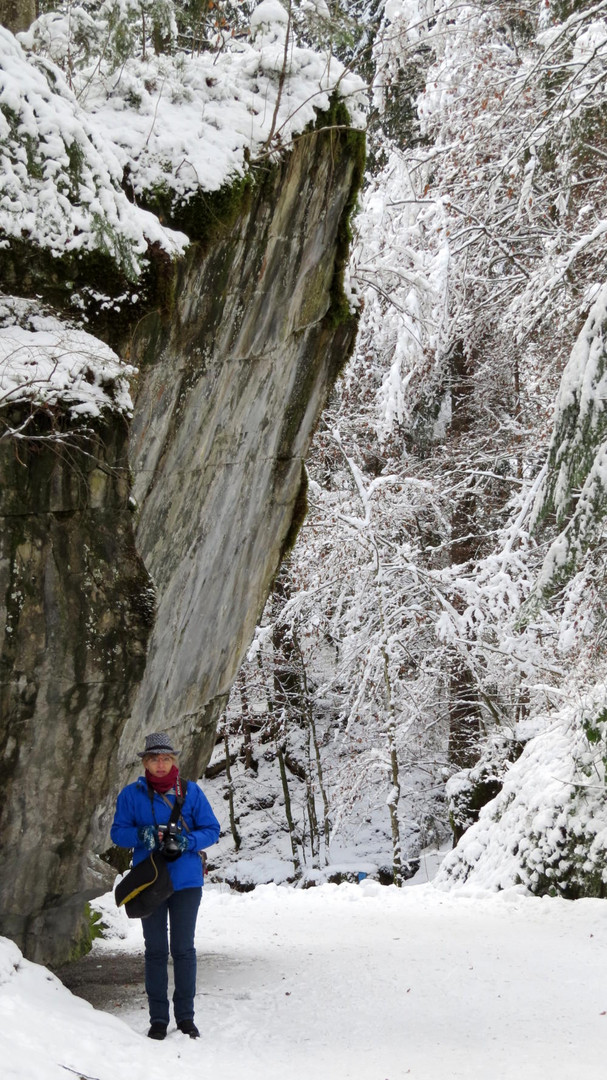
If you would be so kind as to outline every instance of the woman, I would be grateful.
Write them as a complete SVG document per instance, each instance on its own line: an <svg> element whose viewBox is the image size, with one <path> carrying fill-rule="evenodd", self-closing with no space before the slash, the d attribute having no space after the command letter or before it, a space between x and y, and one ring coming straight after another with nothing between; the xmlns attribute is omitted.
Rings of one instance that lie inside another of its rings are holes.
<svg viewBox="0 0 607 1080"><path fill-rule="evenodd" d="M181 781L177 763L177 754L167 733L153 733L146 737L144 750L138 753L145 767L145 776L125 787L119 794L111 834L112 842L120 847L133 848L133 865L137 865L153 850L162 848L166 828L176 799L185 795L174 838L167 845L172 851L173 859L168 866L174 889L173 894L142 921L145 949L145 984L150 1014L149 1038L165 1039L169 1020L168 983L168 923L170 923L170 948L174 969L173 1007L178 1030L195 1039L200 1033L194 1022L194 1000L196 989L196 954L194 946L195 925L202 894L203 876L202 850L218 840L220 827L207 799L196 783Z"/></svg>

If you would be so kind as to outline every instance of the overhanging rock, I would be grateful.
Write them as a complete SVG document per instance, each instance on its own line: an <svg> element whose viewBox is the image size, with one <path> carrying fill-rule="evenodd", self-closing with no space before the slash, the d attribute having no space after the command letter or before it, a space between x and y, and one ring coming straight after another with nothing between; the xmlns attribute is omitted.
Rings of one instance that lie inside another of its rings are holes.
<svg viewBox="0 0 607 1080"><path fill-rule="evenodd" d="M353 344L356 323L344 307L339 277L345 241L345 211L351 204L357 164L345 134L321 130L299 140L292 154L259 185L232 227L210 245L194 245L179 269L174 313L165 328L153 316L137 329L132 360L142 368L130 443L135 494L139 507L137 544L157 589L158 612L140 692L120 745L120 764L132 763L144 730L167 727L185 749L184 768L199 776L211 751L215 723L250 640L302 502L303 465L313 431L329 391Z"/></svg>
<svg viewBox="0 0 607 1080"><path fill-rule="evenodd" d="M43 450L24 464L6 451L3 480L6 501L0 592L13 629L3 638L1 743L7 757L0 826L4 852L0 885L0 932L13 937L31 959L57 963L69 954L81 928L83 901L108 887L99 868L91 867L88 853L108 847L107 827L116 791L138 771L136 753L147 730L168 729L183 749L183 773L201 776L214 740L214 728L278 568L305 512L304 458L325 400L353 345L356 329L341 287L350 215L361 175L363 136L341 126L305 133L279 165L259 167L254 183L242 187L237 204L209 230L209 218L176 267L166 273L158 311L123 320L111 342L139 368L130 432L121 416L98 421L84 460ZM28 604L10 600L28 574ZM97 621L108 629L102 641L88 629ZM126 465L127 439L133 486L130 496Z"/></svg>

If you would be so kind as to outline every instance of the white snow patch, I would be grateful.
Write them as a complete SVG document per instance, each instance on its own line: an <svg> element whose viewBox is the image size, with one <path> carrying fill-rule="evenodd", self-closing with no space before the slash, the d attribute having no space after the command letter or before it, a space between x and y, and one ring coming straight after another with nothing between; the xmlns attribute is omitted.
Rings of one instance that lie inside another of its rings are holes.
<svg viewBox="0 0 607 1080"><path fill-rule="evenodd" d="M83 416L96 417L105 409L130 415L132 407L128 380L135 375L136 369L120 360L110 347L90 334L63 324L55 317L31 313L34 308L25 302L5 299L0 301L0 319L29 316L27 327L19 325L0 325L0 405L5 407L26 402L49 405L67 403L71 417Z"/></svg>
<svg viewBox="0 0 607 1080"><path fill-rule="evenodd" d="M109 1016L70 994L46 969L22 960L11 942L0 940L0 1048L4 1080L64 1080L74 1074L100 1080L165 1080L168 1074L221 1076L223 1080L307 1080L312 1075L328 1080L400 1080L410 1075L418 1080L484 1080L497 1072L501 1080L571 1080L575 1076L600 1077L604 1071L605 1007L604 955L607 948L607 908L603 902L535 899L514 891L490 897L481 892L465 897L440 893L431 886L400 890L366 883L295 890L268 885L243 896L207 886L196 933L199 965L196 1013L203 1038L193 1042L171 1028L162 1045L146 1039L147 1012L135 1002ZM141 925L124 919L128 935L94 943L93 959L112 951L142 953Z"/></svg>

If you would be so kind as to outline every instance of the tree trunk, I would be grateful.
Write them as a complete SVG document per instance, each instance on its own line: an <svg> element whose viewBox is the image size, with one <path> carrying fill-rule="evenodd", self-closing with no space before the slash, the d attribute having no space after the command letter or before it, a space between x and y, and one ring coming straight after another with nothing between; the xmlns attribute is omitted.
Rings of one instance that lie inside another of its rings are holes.
<svg viewBox="0 0 607 1080"><path fill-rule="evenodd" d="M305 711L305 718L308 728L308 775L307 780L311 790L311 796L316 826L318 833L318 821L316 813L314 798L314 785L312 781L311 749L310 743L313 747L318 783L323 805L323 823L325 854L325 865L329 859L330 831L330 815L329 802L324 782L322 763L313 710L310 700L305 660L297 634L293 629L292 634L294 644L298 654L301 673L302 688Z"/></svg>
<svg viewBox="0 0 607 1080"><path fill-rule="evenodd" d="M299 836L293 817L285 760L287 714L285 707L279 708L279 704L274 694L280 691L280 685L277 681L274 672L272 683L273 690L270 689L270 684L266 679L261 653L257 653L257 661L266 689L268 712L270 717L269 732L275 743L277 757L285 806L285 814L291 847L295 879L299 880L302 876L301 863L297 848Z"/></svg>
<svg viewBox="0 0 607 1080"><path fill-rule="evenodd" d="M285 811L291 847L295 880L300 880L302 873L301 863L298 851L298 834L293 817L288 780L285 763L284 745L277 742L277 755L285 805Z"/></svg>
<svg viewBox="0 0 607 1080"><path fill-rule="evenodd" d="M19 32L27 30L37 16L37 5L36 0L0 0L0 25L11 31L14 35Z"/></svg>
<svg viewBox="0 0 607 1080"><path fill-rule="evenodd" d="M382 648L385 694L386 705L389 718L387 729L388 750L390 758L390 775L392 786L388 801L388 805L390 816L393 852L393 881L396 886L401 887L403 882L402 869L402 850L399 819L399 807L401 791L400 786L399 763L396 742L396 721L389 669L389 661L385 643Z"/></svg>
<svg viewBox="0 0 607 1080"><path fill-rule="evenodd" d="M479 758L480 712L477 689L472 672L465 662L453 659L449 679L449 718L450 722L449 741L449 761L458 769L470 768Z"/></svg>
<svg viewBox="0 0 607 1080"><path fill-rule="evenodd" d="M227 721L224 717L224 722L226 725L224 733L225 761L225 766L227 785L230 826L234 842L235 851L238 852L241 845L241 838L237 827L234 802L234 787L232 779L229 743L229 737L227 725Z"/></svg>
<svg viewBox="0 0 607 1080"><path fill-rule="evenodd" d="M449 760L459 769L469 767L478 759L478 739L480 732L480 708L474 677L464 658L454 656L450 674L449 718L450 722L449 747ZM473 379L474 373L473 362L465 353L462 342L454 343L450 354L452 417L449 433L453 459L466 461L466 446L472 435L474 426ZM462 490L455 496L452 507L450 560L452 565L464 564L477 555L476 498L472 487L468 490L464 484Z"/></svg>
<svg viewBox="0 0 607 1080"><path fill-rule="evenodd" d="M287 573L280 573L273 586L272 609L272 616L275 624L272 638L274 653L274 698L278 711L285 710L288 721L301 725L303 710L303 696L299 668L299 656L292 635L286 626L277 621L276 616L291 597L291 586Z"/></svg>
<svg viewBox="0 0 607 1080"><path fill-rule="evenodd" d="M242 668L239 677L239 687L241 702L241 725L243 737L244 753L244 764L246 770L257 769L256 761L254 761L250 719L250 709L246 679L246 672Z"/></svg>

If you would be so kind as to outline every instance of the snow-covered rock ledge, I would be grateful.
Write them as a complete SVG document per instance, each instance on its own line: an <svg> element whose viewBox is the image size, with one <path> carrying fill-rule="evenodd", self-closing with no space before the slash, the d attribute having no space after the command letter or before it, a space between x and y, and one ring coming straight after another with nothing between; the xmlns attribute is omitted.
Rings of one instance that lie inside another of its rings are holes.
<svg viewBox="0 0 607 1080"><path fill-rule="evenodd" d="M66 411L73 429L79 420L98 418L106 410L131 417L133 404L130 393L130 381L136 373L134 367L123 362L110 347L92 335L42 311L33 301L0 296L0 407L5 415L5 410L27 405L20 426L3 425L0 429L0 437L25 438L30 435L30 427L37 410L43 409L47 414L58 407Z"/></svg>
<svg viewBox="0 0 607 1080"><path fill-rule="evenodd" d="M291 34L287 13L277 0L264 0L253 13L248 41L226 36L219 51L191 55L179 52L122 56L118 49L115 5L106 1L94 19L82 7L43 15L18 39L0 26L0 245L21 239L62 256L97 250L109 255L131 279L139 275L149 244L175 257L182 253L188 238L167 228L138 204L165 194L178 203L186 203L198 192L214 192L245 174L255 157L277 154L328 109L334 94L347 105L352 126L364 127L364 85L335 58L297 45Z"/></svg>

